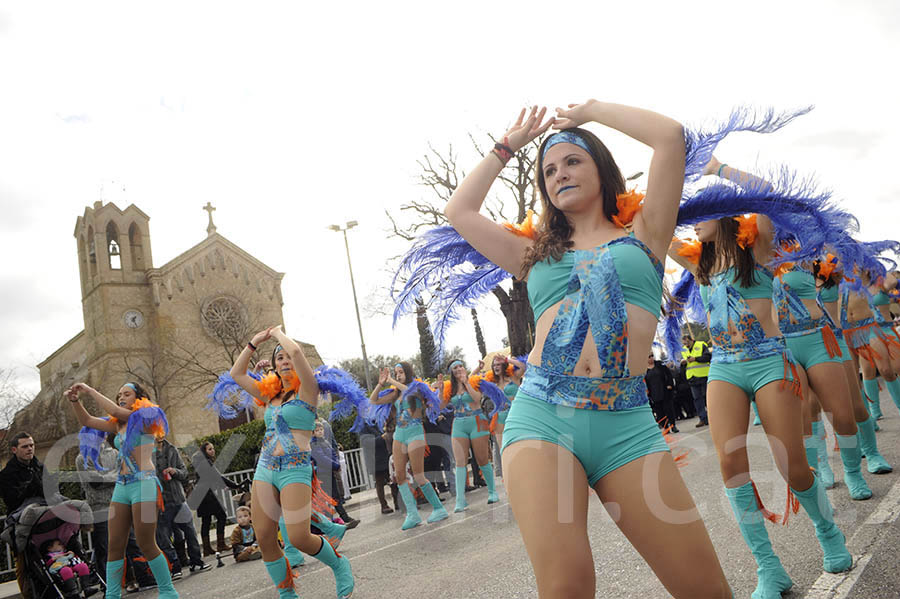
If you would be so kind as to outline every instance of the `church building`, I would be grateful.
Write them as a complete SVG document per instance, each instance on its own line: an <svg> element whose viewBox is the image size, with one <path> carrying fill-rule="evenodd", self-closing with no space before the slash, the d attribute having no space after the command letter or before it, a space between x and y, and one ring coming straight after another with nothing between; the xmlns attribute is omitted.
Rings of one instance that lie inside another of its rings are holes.
<svg viewBox="0 0 900 599"><path fill-rule="evenodd" d="M217 233L210 203L204 209L209 212L207 238L160 267L154 267L148 216L133 204L122 210L114 204L97 201L76 219L75 235L80 276L84 329L39 364L41 390L35 399L16 415L10 431L27 431L35 437L38 455L42 460L55 442L80 428L61 393L74 382L83 381L113 400L124 382L138 381L167 413L170 425L170 441L181 447L197 437L214 433L261 416L249 411L234 421L220 421L216 415L203 407L219 373L226 372L253 334L267 326L283 323L281 283L284 273L277 272ZM300 343L313 367L323 363L313 345ZM83 401L90 414L105 416L88 397ZM255 358L271 358L271 341L259 350Z"/></svg>

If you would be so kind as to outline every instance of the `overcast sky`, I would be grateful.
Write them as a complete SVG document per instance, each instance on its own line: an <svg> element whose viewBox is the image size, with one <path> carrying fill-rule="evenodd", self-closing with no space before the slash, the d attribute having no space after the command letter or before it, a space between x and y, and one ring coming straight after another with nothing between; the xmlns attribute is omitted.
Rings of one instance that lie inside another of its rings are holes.
<svg viewBox="0 0 900 599"><path fill-rule="evenodd" d="M900 3L893 1L744 2L739 12L730 3L684 0L677 2L496 3L492 2L202 3L0 2L0 289L2 293L0 367L17 367L26 386L37 390L36 364L83 328L74 228L76 217L101 196L123 208L133 202L149 215L154 265L160 266L206 237L207 216L201 206L213 202L217 231L284 275L285 323L290 334L315 344L327 363L360 354L342 239L326 226L355 219L361 224L349 234L362 310L389 282L386 259L403 251L404 244L387 238L385 209L394 211L405 201L429 198L429 190L416 185L417 161L431 145L458 148L464 169L475 165L466 134L502 133L523 104L541 103L552 107L592 97L654 109L688 123L721 116L740 103L791 108L815 103L815 111L774 136L737 135L719 148L719 159L742 167L784 161L804 172L815 172L860 216L864 239L897 237L896 148L900 126L896 68L900 50ZM411 355L418 349L412 320L392 332L388 317L368 316L363 323L368 352ZM626 174L645 169L650 155L639 144L595 125ZM489 350L507 334L495 300L481 310ZM450 337L474 359L477 350L470 324L462 323Z"/></svg>

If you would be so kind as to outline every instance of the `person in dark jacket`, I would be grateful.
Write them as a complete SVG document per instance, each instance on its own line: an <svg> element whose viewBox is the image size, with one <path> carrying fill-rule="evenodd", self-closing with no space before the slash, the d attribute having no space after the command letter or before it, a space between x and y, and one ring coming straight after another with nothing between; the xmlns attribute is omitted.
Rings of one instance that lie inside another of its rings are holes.
<svg viewBox="0 0 900 599"><path fill-rule="evenodd" d="M681 419L690 419L696 416L692 392L686 376L687 365L685 360L679 366L670 368L675 380L675 398L676 414Z"/></svg>
<svg viewBox="0 0 900 599"><path fill-rule="evenodd" d="M389 464L390 450L386 440L392 436L387 431L387 424L383 433L373 424L366 424L360 435L360 444L363 448L366 469L370 477L374 478L376 494L381 505L381 514L392 514L395 510L389 506L385 495L384 486L389 483ZM391 488L395 507L399 510L399 491L395 484ZM393 419L393 406L391 411Z"/></svg>
<svg viewBox="0 0 900 599"><path fill-rule="evenodd" d="M198 451L192 456L192 464L196 473L204 482L208 480L209 489L200 502L196 509L198 515L201 519L201 536L204 556L214 555L216 551L229 551L230 547L225 540L225 531L227 516L223 507L216 496L215 491L227 488L234 490L239 490L240 486L224 477L214 465L215 457L215 448L212 443L207 441L201 445ZM216 517L216 527L217 545L214 551L211 546L209 536L212 517Z"/></svg>
<svg viewBox="0 0 900 599"><path fill-rule="evenodd" d="M668 369L650 353L648 360L648 369L644 377L647 386L650 403L657 421L662 428L671 426L671 432L675 433L679 432L676 423L673 399L675 381Z"/></svg>
<svg viewBox="0 0 900 599"><path fill-rule="evenodd" d="M6 509L8 523L16 519L21 508L33 503L44 500L43 483L44 466L34 455L35 443L29 433L20 432L10 440L10 449L13 455L0 473L0 490ZM27 583L23 555L17 552L16 567L16 577L22 596L31 599L31 586Z"/></svg>
<svg viewBox="0 0 900 599"><path fill-rule="evenodd" d="M319 480L325 492L336 500L335 510L349 529L355 528L360 522L348 515L344 507L344 499L337 482L337 476L339 476L340 463L335 443L331 442L326 434L324 422L317 420L314 434L310 441L311 457Z"/></svg>
<svg viewBox="0 0 900 599"><path fill-rule="evenodd" d="M166 554L174 573L181 571L182 566L189 565L191 572L209 570L211 565L204 563L190 511L187 505L183 484L187 481L188 473L179 451L164 437L157 440L154 458L158 479L162 487L164 510L158 517L156 533L158 545Z"/></svg>

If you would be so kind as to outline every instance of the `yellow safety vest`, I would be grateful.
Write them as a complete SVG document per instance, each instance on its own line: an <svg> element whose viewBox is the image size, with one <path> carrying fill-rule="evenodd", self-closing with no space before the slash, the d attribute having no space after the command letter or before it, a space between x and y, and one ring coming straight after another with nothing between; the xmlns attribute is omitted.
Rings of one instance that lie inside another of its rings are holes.
<svg viewBox="0 0 900 599"><path fill-rule="evenodd" d="M707 344L701 341L695 341L693 346L690 350L683 347L682 354L683 359L687 360L686 378L689 379L696 377L708 377L710 365L709 363L696 362L696 359L702 355Z"/></svg>

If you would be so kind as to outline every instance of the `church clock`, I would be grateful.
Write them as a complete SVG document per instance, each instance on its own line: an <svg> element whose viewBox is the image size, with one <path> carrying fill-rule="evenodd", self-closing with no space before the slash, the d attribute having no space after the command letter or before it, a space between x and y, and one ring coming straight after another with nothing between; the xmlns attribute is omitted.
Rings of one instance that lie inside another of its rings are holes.
<svg viewBox="0 0 900 599"><path fill-rule="evenodd" d="M139 328L143 325L144 319L143 315L140 311L136 310L129 310L125 312L123 319L125 325L129 328L135 329Z"/></svg>

